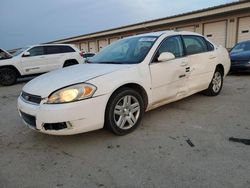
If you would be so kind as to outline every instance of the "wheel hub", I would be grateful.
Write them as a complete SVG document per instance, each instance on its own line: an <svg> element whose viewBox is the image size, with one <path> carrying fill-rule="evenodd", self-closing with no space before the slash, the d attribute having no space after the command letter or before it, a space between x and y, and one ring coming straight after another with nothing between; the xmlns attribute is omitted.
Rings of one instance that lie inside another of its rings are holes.
<svg viewBox="0 0 250 188"><path fill-rule="evenodd" d="M213 82L213 91L217 93L218 91L219 93L222 83L222 75L218 72L216 72L214 76L213 80L212 84Z"/></svg>
<svg viewBox="0 0 250 188"><path fill-rule="evenodd" d="M114 112L114 119L117 126L121 129L127 130L128 129L132 127L137 123L140 113L140 105L138 101L135 97L131 96L126 96L121 99L118 102L115 107Z"/></svg>

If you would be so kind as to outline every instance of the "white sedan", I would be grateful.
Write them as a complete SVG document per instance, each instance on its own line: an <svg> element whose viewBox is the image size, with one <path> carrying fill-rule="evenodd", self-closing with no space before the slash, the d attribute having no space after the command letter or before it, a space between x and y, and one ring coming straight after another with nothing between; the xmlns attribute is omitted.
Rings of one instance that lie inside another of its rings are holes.
<svg viewBox="0 0 250 188"><path fill-rule="evenodd" d="M21 94L18 100L18 110L25 124L31 128L42 133L57 135L68 135L81 133L99 129L106 127L117 135L124 135L129 133L136 129L139 125L145 112L171 102L176 101L201 91L208 96L215 96L219 94L223 85L223 80L230 68L230 61L228 53L225 48L216 46L199 34L188 32L183 32L165 31L134 36L117 41L104 49L88 61L88 64L79 65L48 73L34 79L25 85Z"/></svg>

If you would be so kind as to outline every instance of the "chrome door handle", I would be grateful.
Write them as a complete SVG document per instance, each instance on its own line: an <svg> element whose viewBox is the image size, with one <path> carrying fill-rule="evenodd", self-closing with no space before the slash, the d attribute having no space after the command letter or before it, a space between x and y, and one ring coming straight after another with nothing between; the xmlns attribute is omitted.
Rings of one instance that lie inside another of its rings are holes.
<svg viewBox="0 0 250 188"><path fill-rule="evenodd" d="M183 78L187 76L184 74L182 75L180 75L179 78Z"/></svg>

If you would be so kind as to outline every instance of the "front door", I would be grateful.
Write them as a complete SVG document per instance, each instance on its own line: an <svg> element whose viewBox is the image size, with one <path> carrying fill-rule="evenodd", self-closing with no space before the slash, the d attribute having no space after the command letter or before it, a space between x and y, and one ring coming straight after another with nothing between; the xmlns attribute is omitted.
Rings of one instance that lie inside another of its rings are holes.
<svg viewBox="0 0 250 188"><path fill-rule="evenodd" d="M47 63L46 58L44 52L44 47L38 46L39 47L34 47L26 51L30 53L30 56L24 57L21 58L21 65L26 75L30 74L34 74L46 72L47 68Z"/></svg>
<svg viewBox="0 0 250 188"><path fill-rule="evenodd" d="M188 65L188 59L184 55L182 40L180 36L172 36L174 37L169 37L164 40L161 45L157 52L153 62L150 66L151 77L152 81L153 106L156 107L161 105L165 103L173 101L185 95L187 89L186 84L186 69ZM169 52L175 55L175 59L164 62L157 62L157 57L163 52Z"/></svg>

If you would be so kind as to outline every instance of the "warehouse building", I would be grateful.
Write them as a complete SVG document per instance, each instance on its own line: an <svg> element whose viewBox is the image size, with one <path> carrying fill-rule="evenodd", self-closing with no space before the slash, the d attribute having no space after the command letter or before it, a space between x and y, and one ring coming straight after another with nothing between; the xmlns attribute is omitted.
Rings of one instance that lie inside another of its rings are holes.
<svg viewBox="0 0 250 188"><path fill-rule="evenodd" d="M106 46L111 43L122 38L129 36L150 32L166 30L191 31L199 33L205 36L215 43L223 46L230 50L237 42L246 40L250 40L250 1L241 1L209 8L173 16L144 22L126 26L108 30L98 32L74 37L51 42L52 43L67 43L74 44L80 49L85 52L97 52L101 50Z"/></svg>

